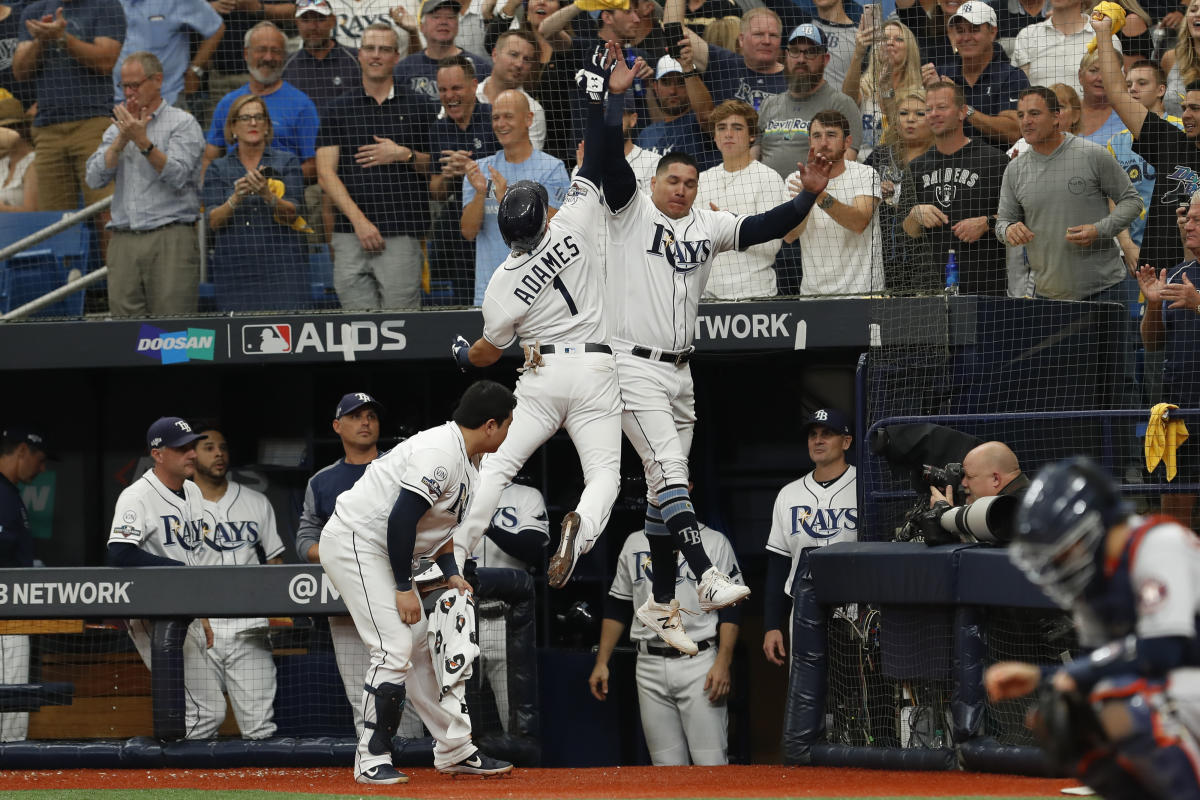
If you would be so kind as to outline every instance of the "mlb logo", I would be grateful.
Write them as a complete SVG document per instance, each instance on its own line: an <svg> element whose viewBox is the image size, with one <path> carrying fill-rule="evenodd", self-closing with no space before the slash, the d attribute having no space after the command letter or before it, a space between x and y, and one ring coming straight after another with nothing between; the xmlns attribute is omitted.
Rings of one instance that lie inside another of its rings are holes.
<svg viewBox="0 0 1200 800"><path fill-rule="evenodd" d="M276 324L272 325L246 325L242 327L242 350L244 354L264 354L287 353L292 352L292 329L290 324Z"/></svg>

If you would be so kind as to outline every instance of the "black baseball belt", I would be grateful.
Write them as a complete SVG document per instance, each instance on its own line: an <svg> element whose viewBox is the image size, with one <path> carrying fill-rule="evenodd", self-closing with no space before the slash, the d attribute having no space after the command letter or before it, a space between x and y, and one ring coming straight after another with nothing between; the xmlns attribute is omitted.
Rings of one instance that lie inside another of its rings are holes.
<svg viewBox="0 0 1200 800"><path fill-rule="evenodd" d="M655 642L641 641L637 644L637 652L668 658L676 658L688 656L687 654L669 645ZM714 639L708 639L696 643L698 652L702 652L712 647L714 643Z"/></svg>
<svg viewBox="0 0 1200 800"><path fill-rule="evenodd" d="M682 366L687 364L690 360L693 354L692 348L683 351L673 352L660 351L656 357L655 351L650 348L634 345L631 349L631 354L637 357L673 364L676 366Z"/></svg>
<svg viewBox="0 0 1200 800"><path fill-rule="evenodd" d="M543 355L554 354L557 352L568 353L572 348L576 348L579 346L565 345L558 345L548 344L539 346L539 353ZM611 348L608 344L587 343L582 346L583 352L590 353L599 353L612 354Z"/></svg>

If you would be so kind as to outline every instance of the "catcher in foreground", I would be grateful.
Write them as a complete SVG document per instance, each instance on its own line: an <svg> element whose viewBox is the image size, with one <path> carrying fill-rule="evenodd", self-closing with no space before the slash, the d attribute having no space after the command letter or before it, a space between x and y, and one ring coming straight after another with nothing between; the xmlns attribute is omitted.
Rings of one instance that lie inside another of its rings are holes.
<svg viewBox="0 0 1200 800"><path fill-rule="evenodd" d="M1060 769L1070 770L1108 800L1200 798L1200 755L1195 734L1200 731L1200 644L1196 638L1195 616L1200 606L1200 538L1171 518L1133 515L1108 475L1084 458L1051 464L1038 475L1022 501L1010 557L1027 577L1063 608L1072 610L1085 654L1065 665L1044 667L1015 661L993 664L984 677L992 701L1039 693L1030 723L1052 762Z"/></svg>

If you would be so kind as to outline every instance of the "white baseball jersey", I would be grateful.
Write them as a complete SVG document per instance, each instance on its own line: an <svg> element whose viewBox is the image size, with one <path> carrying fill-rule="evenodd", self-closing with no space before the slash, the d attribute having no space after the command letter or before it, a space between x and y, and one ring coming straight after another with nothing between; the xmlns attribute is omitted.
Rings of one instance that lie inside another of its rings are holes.
<svg viewBox="0 0 1200 800"><path fill-rule="evenodd" d="M651 596L653 568L647 536L643 530L628 535L619 556L614 579L609 594L618 599L631 601L637 609ZM676 598L682 608L696 613L687 617L687 633L695 642L716 638L718 631L718 615L716 611L701 613L697 588L698 580L681 553L677 553L675 568ZM731 545L724 534L700 522L701 542L714 567L731 578L732 583L744 585L740 569ZM649 630L635 615L630 632L631 641L658 642L657 634Z"/></svg>
<svg viewBox="0 0 1200 800"><path fill-rule="evenodd" d="M274 509L264 494L231 480L224 495L216 502L203 499L205 548L200 551L203 555L196 562L205 565L243 565L260 563L255 545L261 545L264 557L269 560L282 554L284 545L277 531Z"/></svg>
<svg viewBox="0 0 1200 800"><path fill-rule="evenodd" d="M123 543L133 544L152 555L174 559L184 564L204 563L203 500L199 487L191 479L183 482L183 499L166 487L151 469L121 492L116 503L108 544Z"/></svg>
<svg viewBox="0 0 1200 800"><path fill-rule="evenodd" d="M432 507L418 520L416 542L412 556L414 564L420 556L431 556L451 537L469 502L471 489L478 473L469 459L461 431L454 422L421 431L370 463L360 480L337 498L334 514L324 530L339 533L353 532L385 553L387 549L387 520L402 490L407 489L423 497Z"/></svg>
<svg viewBox="0 0 1200 800"><path fill-rule="evenodd" d="M824 487L814 479L811 472L783 487L776 498L772 514L772 524L766 550L789 557L793 563L785 585L785 592L792 597L791 586L796 564L802 550L847 541L857 541L857 491L856 468L848 464L846 471L828 487Z"/></svg>
<svg viewBox="0 0 1200 800"><path fill-rule="evenodd" d="M693 340L699 302L706 286L714 257L719 253L735 248L739 228L745 217L693 207L690 214L674 221L658 209L647 194L635 191L629 203L608 218L609 241L607 258L610 317L610 334L614 342L624 346L639 345L671 351L687 349Z"/></svg>
<svg viewBox="0 0 1200 800"><path fill-rule="evenodd" d="M549 224L549 233L533 252L509 256L491 276L482 306L484 322L483 335L494 346L503 350L519 338L522 343L604 343L608 341L604 304L604 285L596 248L594 230L602 211L599 189L587 179L576 178L572 183L561 206Z"/></svg>
<svg viewBox="0 0 1200 800"><path fill-rule="evenodd" d="M655 174L658 163L662 156L655 151L643 149L635 144L625 156L627 162L634 172L637 189L647 193L651 191L651 180ZM607 268L608 249L607 244L608 210L606 205L600 217L593 221L596 237L596 247L606 274ZM577 164L571 174L572 180L576 177L579 168ZM603 199L603 189L600 194Z"/></svg>
<svg viewBox="0 0 1200 800"><path fill-rule="evenodd" d="M509 484L501 493L498 506L492 517L491 526L505 533L514 534L526 530L538 530L550 542L548 517L542 493L531 487L518 484ZM524 570L529 566L504 551L488 536L484 536L471 555L476 560L479 567L508 568Z"/></svg>

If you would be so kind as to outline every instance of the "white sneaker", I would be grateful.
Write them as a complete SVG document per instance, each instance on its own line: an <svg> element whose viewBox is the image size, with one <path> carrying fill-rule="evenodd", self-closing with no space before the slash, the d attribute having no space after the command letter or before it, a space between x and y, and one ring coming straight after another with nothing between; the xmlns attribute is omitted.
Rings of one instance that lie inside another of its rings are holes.
<svg viewBox="0 0 1200 800"><path fill-rule="evenodd" d="M699 607L701 612L708 612L720 609L740 602L751 594L749 587L732 582L730 578L719 571L714 567L710 567L703 574L697 588L699 596Z"/></svg>
<svg viewBox="0 0 1200 800"><path fill-rule="evenodd" d="M638 619L668 644L687 655L695 656L699 651L697 646L684 630L681 618L678 600L673 598L669 604L656 603L651 595L636 612Z"/></svg>

